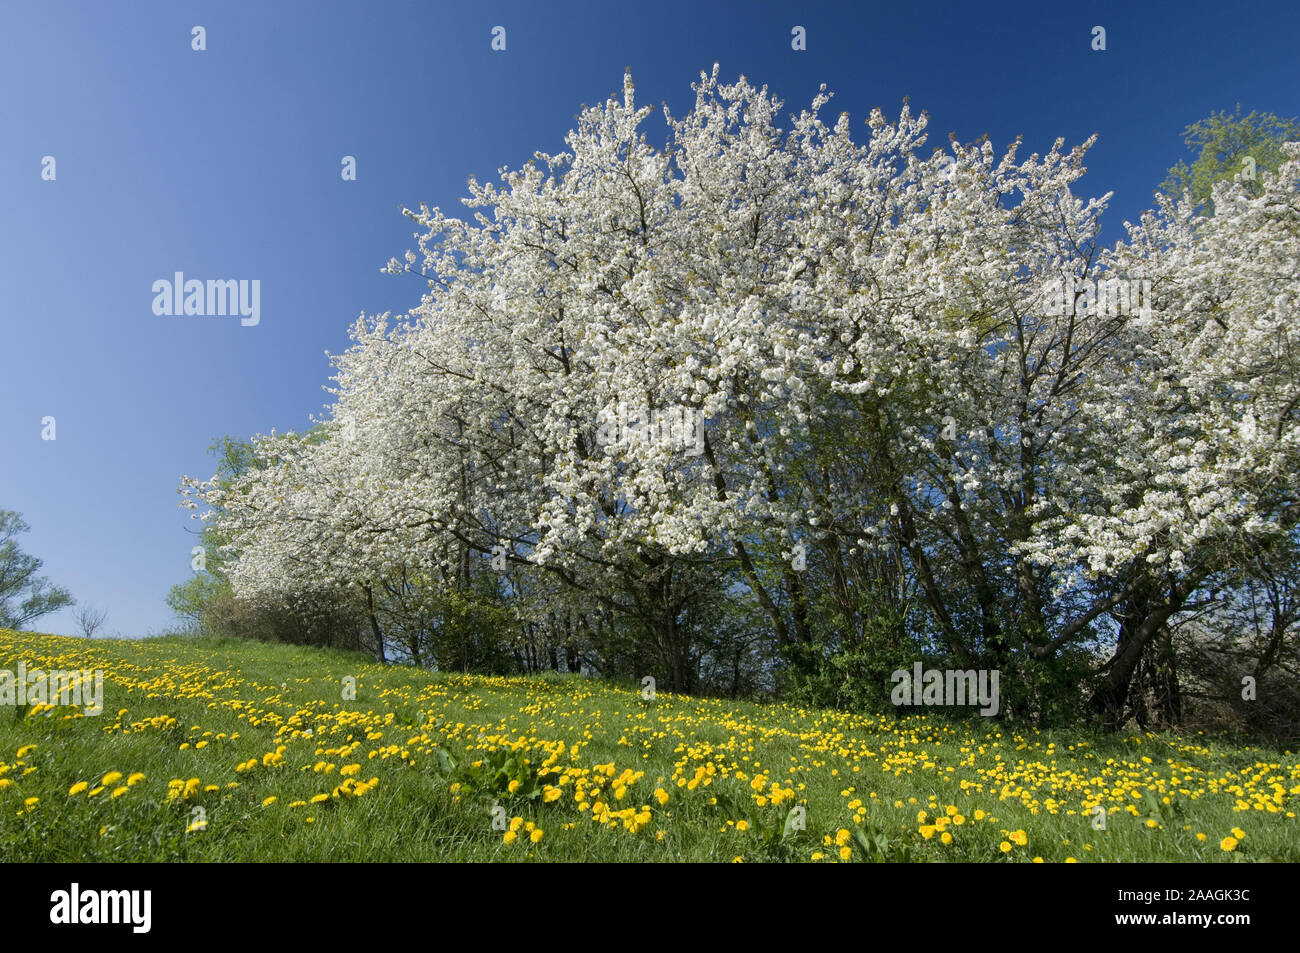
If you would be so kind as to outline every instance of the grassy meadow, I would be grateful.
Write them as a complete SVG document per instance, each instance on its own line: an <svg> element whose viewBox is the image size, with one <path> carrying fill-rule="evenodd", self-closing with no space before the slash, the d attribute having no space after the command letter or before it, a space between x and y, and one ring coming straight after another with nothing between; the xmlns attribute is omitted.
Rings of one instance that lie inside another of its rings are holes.
<svg viewBox="0 0 1300 953"><path fill-rule="evenodd" d="M641 692L572 675L505 678L427 672L315 648L170 637L135 641L94 640L0 630L0 668L103 670L103 713L41 704L0 707L0 861L793 861L822 863L871 861L1058 862L1300 860L1295 811L1300 789L1300 757L1194 735L1043 733L976 717L960 722L929 715L871 715Z"/></svg>

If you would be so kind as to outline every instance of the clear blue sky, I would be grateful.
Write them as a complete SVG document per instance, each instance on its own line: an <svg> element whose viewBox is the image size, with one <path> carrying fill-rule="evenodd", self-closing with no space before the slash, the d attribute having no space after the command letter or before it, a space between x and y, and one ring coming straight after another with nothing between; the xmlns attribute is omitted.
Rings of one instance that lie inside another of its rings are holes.
<svg viewBox="0 0 1300 953"><path fill-rule="evenodd" d="M1300 115L1297 3L902 3L468 3L67 3L44 0L0 5L0 507L20 511L34 529L21 542L73 596L109 611L108 633L159 632L172 621L162 597L189 573L192 521L176 506L179 475L211 475L214 437L304 428L326 403L326 352L345 349L347 328L361 312L404 311L418 302L423 285L413 277L380 275L380 267L412 245L413 226L398 210L424 201L459 216L467 176L493 180L500 165L518 168L538 149L558 152L579 108L621 93L623 67L632 67L639 104L667 103L678 116L693 105L691 83L717 60L726 82L742 74L784 99L786 113L804 109L823 81L836 93L827 114L849 111L861 142L872 106L895 116L903 97L931 114L931 146L988 135L999 148L1023 134L1027 153L1101 133L1082 186L1089 196L1114 191L1106 239L1150 204L1152 190L1182 153L1183 127L1219 108ZM155 316L152 283L179 271L198 279L259 279L261 324L243 328L237 318ZM37 621L43 631L74 632L70 610ZM790 50L793 25L807 27L807 52ZM341 181L343 155L356 156L358 181ZM1092 26L1107 28L1107 51L1090 50ZM495 25L507 27L505 53L489 49ZM190 49L194 25L206 27L206 52ZM41 419L56 417L57 440L41 440ZM41 180L42 156L56 159L56 181Z"/></svg>

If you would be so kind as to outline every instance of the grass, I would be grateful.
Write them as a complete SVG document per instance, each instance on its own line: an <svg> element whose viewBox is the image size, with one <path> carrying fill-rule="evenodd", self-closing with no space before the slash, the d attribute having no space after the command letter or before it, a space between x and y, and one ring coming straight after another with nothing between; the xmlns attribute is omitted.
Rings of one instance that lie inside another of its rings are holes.
<svg viewBox="0 0 1300 953"><path fill-rule="evenodd" d="M963 723L930 715L869 715L669 695L643 699L638 690L570 676L495 678L380 666L363 657L319 649L202 639L94 640L0 630L0 668L103 670L103 714L89 717L70 707L0 707L0 861L863 861L1063 862L1300 860L1295 814L1300 768L1297 756L1195 736L1137 734L1119 737L1019 729L976 717Z"/></svg>

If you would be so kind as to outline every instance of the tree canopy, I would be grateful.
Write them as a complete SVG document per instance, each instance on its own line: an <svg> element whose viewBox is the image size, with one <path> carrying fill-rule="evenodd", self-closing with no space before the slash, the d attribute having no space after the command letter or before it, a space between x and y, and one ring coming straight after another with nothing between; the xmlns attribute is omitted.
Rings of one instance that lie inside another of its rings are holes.
<svg viewBox="0 0 1300 953"><path fill-rule="evenodd" d="M778 101L744 79L725 85L702 72L692 112L668 121L666 147L647 144L630 74L620 97L583 111L562 152L502 173L500 186L469 181L468 220L425 206L405 213L421 228L417 246L387 270L424 277L428 290L408 315L361 318L334 364L333 403L315 433L259 436L251 443L257 465L181 488L223 542L224 570L239 598L270 603L312 595L353 599L379 631L443 618L453 597L506 608L521 638L589 665L651 675L682 691L766 645L782 671L856 657L835 679L878 679L899 661L923 658L1001 670L1013 713L1041 715L1085 687L1092 709L1120 720L1134 673L1170 620L1226 574L1284 542L1296 523L1300 390L1295 319L1300 288L1300 143L1281 144L1275 172L1262 161L1254 189L1222 177L1204 184L1216 215L1197 215L1202 178L1194 168L1184 195L1165 197L1112 249L1097 242L1107 196L1074 195L1092 140L1025 156L1018 140L999 153L988 141L926 152L926 115L870 113L866 143L853 142L847 113L826 124L824 90L782 130ZM736 614L725 624L709 611L725 602Z"/></svg>

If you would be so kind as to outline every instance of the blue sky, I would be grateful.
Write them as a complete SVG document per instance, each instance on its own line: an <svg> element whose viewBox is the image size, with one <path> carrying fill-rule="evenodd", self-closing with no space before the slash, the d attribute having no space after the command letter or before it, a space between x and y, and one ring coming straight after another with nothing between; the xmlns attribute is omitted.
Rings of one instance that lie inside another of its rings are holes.
<svg viewBox="0 0 1300 953"><path fill-rule="evenodd" d="M639 104L666 103L680 116L694 103L690 84L717 61L726 82L741 74L784 99L787 114L805 108L823 81L836 94L827 115L849 111L861 142L872 106L894 117L904 97L931 115L931 146L988 135L998 148L1023 134L1026 153L1100 133L1081 191L1090 196L1114 190L1106 240L1151 204L1151 192L1182 153L1183 127L1217 109L1300 114L1296 43L1300 9L1295 3L904 3L437 3L66 3L41 0L0 6L0 508L21 511L33 531L20 541L73 596L108 611L107 632L134 635L160 631L172 622L162 597L188 574L193 524L176 504L179 475L211 475L213 438L306 427L327 401L328 352L346 348L346 330L360 313L402 312L419 302L419 279L380 274L383 264L415 244L400 207L426 202L460 216L467 176L493 180L500 166L520 167L537 149L558 153L580 107L621 93L623 67L632 68ZM152 284L179 271L191 278L260 280L260 324L245 328L236 317L156 316ZM42 631L75 631L67 609L35 624ZM806 27L808 50L791 51L791 28ZM1094 25L1107 29L1105 53L1089 48ZM344 155L356 156L357 181L339 176ZM495 25L506 27L506 51L489 49ZM190 49L195 24L206 28L206 51ZM45 416L56 417L57 439L40 439ZM56 180L40 177L44 156L55 158Z"/></svg>

